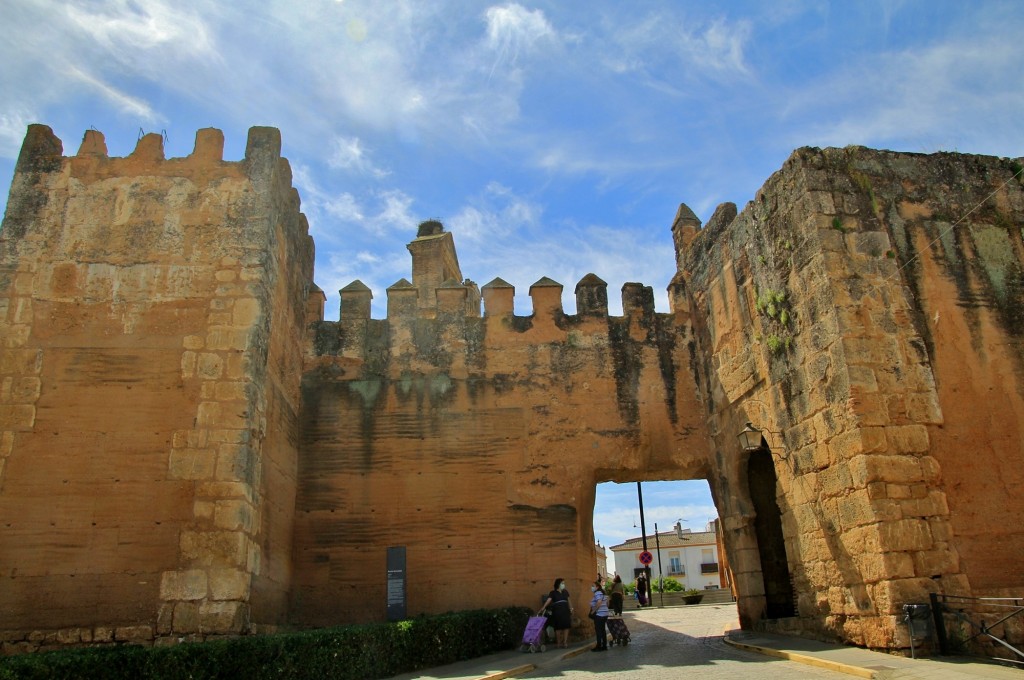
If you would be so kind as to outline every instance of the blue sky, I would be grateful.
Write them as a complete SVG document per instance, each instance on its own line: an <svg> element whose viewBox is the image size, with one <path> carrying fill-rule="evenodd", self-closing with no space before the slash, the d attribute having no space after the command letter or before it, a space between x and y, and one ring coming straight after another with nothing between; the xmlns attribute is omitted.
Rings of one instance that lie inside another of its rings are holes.
<svg viewBox="0 0 1024 680"><path fill-rule="evenodd" d="M529 285L544 275L563 283L565 310L574 311L573 287L590 271L609 282L612 312L622 309L617 290L628 280L654 286L658 310L667 311L666 286L675 268L669 228L681 201L705 221L723 200L743 206L796 147L858 144L914 152L949 150L1005 156L1024 155L1024 2L911 0L699 2L684 0L554 0L509 2L404 0L79 0L10 0L0 4L0 186L7 187L27 123L49 124L72 155L90 126L104 132L111 155L130 154L141 131L167 133L167 156L188 155L199 127L224 130L226 160L241 159L250 125L278 126L317 248L316 281L328 294L328 317L338 317L338 289L358 278L375 290L374 316L384 316L385 288L411 272L406 245L420 220L439 217L455 235L464 275L483 285L498 275L516 286L516 313L530 314ZM687 485L664 501L666 527L681 515L702 529L710 498L690 500ZM611 502L607 523L621 531L597 536L610 545L633 531L625 500ZM661 500L651 500L649 515L657 518Z"/></svg>

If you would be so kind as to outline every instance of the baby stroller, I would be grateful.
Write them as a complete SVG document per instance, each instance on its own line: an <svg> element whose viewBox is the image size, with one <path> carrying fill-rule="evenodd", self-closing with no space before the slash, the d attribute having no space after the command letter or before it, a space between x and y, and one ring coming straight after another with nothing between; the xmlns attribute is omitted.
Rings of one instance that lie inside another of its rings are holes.
<svg viewBox="0 0 1024 680"><path fill-rule="evenodd" d="M618 644L624 646L628 644L630 640L630 634L624 620L620 617L609 617L607 620L607 629L612 638L612 644Z"/></svg>
<svg viewBox="0 0 1024 680"><path fill-rule="evenodd" d="M547 617L541 616L529 617L523 636L520 651L533 653L538 651L544 652L546 648L544 642L544 629L547 623Z"/></svg>

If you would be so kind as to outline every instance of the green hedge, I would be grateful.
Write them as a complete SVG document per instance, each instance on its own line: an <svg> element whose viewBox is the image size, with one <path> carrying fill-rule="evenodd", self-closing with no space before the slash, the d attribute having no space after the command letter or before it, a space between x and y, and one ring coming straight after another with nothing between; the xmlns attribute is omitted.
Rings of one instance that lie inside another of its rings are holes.
<svg viewBox="0 0 1024 680"><path fill-rule="evenodd" d="M413 619L395 623L350 626L295 633L243 637L163 647L117 646L73 649L0 658L0 680L39 680L57 678L72 680L224 680L242 678L254 680L290 680L327 678L368 680L453 663L518 646L530 612L526 607L495 610L475 610Z"/></svg>

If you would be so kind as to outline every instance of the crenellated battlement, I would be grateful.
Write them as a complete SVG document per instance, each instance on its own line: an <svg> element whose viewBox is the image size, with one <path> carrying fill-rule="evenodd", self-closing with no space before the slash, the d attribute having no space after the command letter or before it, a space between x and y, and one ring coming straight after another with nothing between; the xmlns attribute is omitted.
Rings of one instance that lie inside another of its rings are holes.
<svg viewBox="0 0 1024 680"><path fill-rule="evenodd" d="M516 316L514 303L515 287L498 276L480 288L470 279L462 279L452 235L435 219L421 225L416 239L407 245L412 257L412 282L403 277L387 288L387 320L398 322L412 319L463 316L468 318L519 319L528 323L512 323L512 327L525 329L536 323L574 318L584 319L609 318L607 283L594 273L588 273L575 285L576 314L567 315L562 304L563 284L546 276L533 283L529 289L532 305L532 314ZM372 290L357 279L340 290L340 308L339 323L343 325L371 320ZM636 282L627 282L621 288L622 318L655 314L653 288ZM310 320L323 322L323 293L317 288L311 293ZM671 312L687 308L680 284L669 285Z"/></svg>
<svg viewBox="0 0 1024 680"><path fill-rule="evenodd" d="M164 135L149 132L140 136L133 151L127 157L109 156L104 133L93 129L85 131L77 153L72 156L63 156L63 143L47 125L31 124L28 129L16 166L16 173L50 173L60 171L66 166L73 178L87 183L114 178L121 179L134 176L183 177L201 185L225 177L261 177L277 173L281 180L291 187L291 171L287 160L281 157L281 139L279 129L267 127L249 128L244 159L237 161L224 161L224 135L220 129L206 128L197 131L193 151L188 156L167 158L165 154ZM293 199L298 206L298 195L295 191Z"/></svg>
<svg viewBox="0 0 1024 680"><path fill-rule="evenodd" d="M609 315L607 282L590 272L575 284L576 312L568 315L563 305L563 284L544 276L528 287L533 309L529 315L515 314L515 287L499 277L479 288L473 281L461 278L453 237L435 220L422 224L416 239L408 245L413 261L413 281L402 278L387 288L386 319L370 318L374 292L359 279L340 289L340 316L337 322L323 321L324 294L318 288L311 293L306 316L316 331L310 336L312 366L334 366L333 376L346 380L404 379L411 375L476 376L524 376L522 365L533 365L535 371L551 373L562 385L571 385L579 371L617 376L622 414L631 423L636 413L636 395L629 378L642 363L641 356L659 357L663 372L673 373L668 357L684 345L690 331L682 280L669 285L672 313L656 314L652 287L628 281L621 288L622 316ZM522 357L508 366L507 357Z"/></svg>
<svg viewBox="0 0 1024 680"><path fill-rule="evenodd" d="M405 278L400 279L386 289L387 301L387 319L395 321L417 318L434 318L441 315L461 314L469 318L519 318L526 319L574 317L587 318L609 318L607 283L594 274L589 272L575 286L576 315L565 314L562 298L563 284L544 276L528 288L533 310L532 314L516 316L514 306L515 287L498 277L478 289L476 284L468 279L461 283L451 278L433 290L432 306L421 306L420 289ZM374 293L358 278L340 290L340 324L371 319L371 304ZM620 318L655 314L653 288L637 282L627 282L622 286L621 295L623 314Z"/></svg>

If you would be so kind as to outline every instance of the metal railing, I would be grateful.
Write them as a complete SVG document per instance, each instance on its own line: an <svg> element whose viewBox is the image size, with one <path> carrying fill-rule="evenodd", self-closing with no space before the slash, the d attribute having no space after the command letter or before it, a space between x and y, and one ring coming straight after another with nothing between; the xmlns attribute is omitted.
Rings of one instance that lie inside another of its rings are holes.
<svg viewBox="0 0 1024 680"><path fill-rule="evenodd" d="M982 653L994 660L1024 666L1024 598L964 597L960 596L930 594L931 608L940 652L945 655L963 653ZM1007 651L1013 655L1009 658L996 655Z"/></svg>

